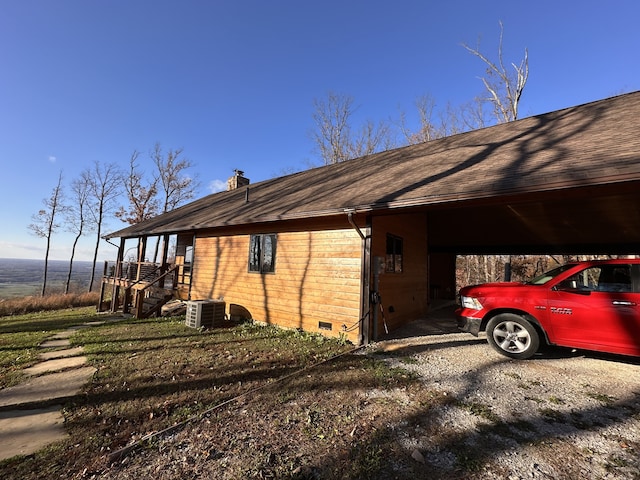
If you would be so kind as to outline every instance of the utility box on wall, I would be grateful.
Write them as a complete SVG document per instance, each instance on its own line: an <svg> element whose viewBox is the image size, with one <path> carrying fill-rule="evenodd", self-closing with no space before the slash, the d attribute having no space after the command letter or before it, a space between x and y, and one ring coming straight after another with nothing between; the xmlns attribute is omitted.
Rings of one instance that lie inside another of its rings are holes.
<svg viewBox="0 0 640 480"><path fill-rule="evenodd" d="M219 326L224 322L225 316L226 303L224 301L210 300L196 300L194 301L188 301L187 304L185 324L192 328L212 328L216 326Z"/></svg>

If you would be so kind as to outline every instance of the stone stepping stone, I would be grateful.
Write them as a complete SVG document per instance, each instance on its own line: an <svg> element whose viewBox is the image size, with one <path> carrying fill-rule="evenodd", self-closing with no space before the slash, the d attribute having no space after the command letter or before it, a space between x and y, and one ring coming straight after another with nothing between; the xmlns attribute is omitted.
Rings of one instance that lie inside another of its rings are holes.
<svg viewBox="0 0 640 480"><path fill-rule="evenodd" d="M34 378L22 384L0 390L0 407L5 407L64 398L67 398L77 394L93 375L97 370L93 367L88 366L84 367L45 375Z"/></svg>
<svg viewBox="0 0 640 480"><path fill-rule="evenodd" d="M59 332L54 335L52 335L46 340L60 340L71 337L71 335L73 335L77 332L69 330L65 330L64 332Z"/></svg>
<svg viewBox="0 0 640 480"><path fill-rule="evenodd" d="M53 359L39 363L31 367L24 369L24 372L28 375L33 376L40 375L44 373L53 372L73 368L77 368L87 363L87 357L83 356L77 356L75 357L68 357Z"/></svg>
<svg viewBox="0 0 640 480"><path fill-rule="evenodd" d="M61 350L57 350L39 353L37 358L44 361L58 358L78 356L84 352L84 348L82 346L78 346L73 348Z"/></svg>
<svg viewBox="0 0 640 480"><path fill-rule="evenodd" d="M52 336L48 338L48 340L52 340L67 339L69 338L77 332L74 330L68 330L61 332L57 333Z"/></svg>
<svg viewBox="0 0 640 480"><path fill-rule="evenodd" d="M67 437L63 426L64 420L60 406L54 406L46 409L12 411L0 412L0 460L4 460L17 455L28 455L53 442Z"/></svg>
<svg viewBox="0 0 640 480"><path fill-rule="evenodd" d="M68 398L77 395L97 370L90 366L83 366L88 358L79 355L85 350L81 345L71 348L42 352L37 356L42 362L24 370L30 376L42 375L16 386L0 390L0 461L19 455L29 455L49 444L67 436L63 427L64 419L60 405L39 409L4 411L6 407L19 406L27 406L34 403ZM70 346L69 338L81 329L102 325L106 321L96 321L73 327L50 337L38 346L43 349L57 349Z"/></svg>
<svg viewBox="0 0 640 480"><path fill-rule="evenodd" d="M78 326L70 327L71 330L76 329L74 330L80 329L97 326L99 326L103 325L107 323L106 321L93 321L91 322L87 322Z"/></svg>
<svg viewBox="0 0 640 480"><path fill-rule="evenodd" d="M49 339L51 340L46 340L38 346L41 348L52 348L67 347L71 345L69 340L67 339Z"/></svg>

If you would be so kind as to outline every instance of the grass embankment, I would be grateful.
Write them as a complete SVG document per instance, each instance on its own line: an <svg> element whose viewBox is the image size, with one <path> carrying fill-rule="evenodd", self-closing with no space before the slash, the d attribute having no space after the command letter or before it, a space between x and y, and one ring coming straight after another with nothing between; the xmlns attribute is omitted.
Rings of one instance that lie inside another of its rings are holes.
<svg viewBox="0 0 640 480"><path fill-rule="evenodd" d="M15 315L21 315L31 313L64 309L76 307L95 306L98 304L99 296L98 292L87 292L83 293L53 294L43 296L29 296L5 299L0 299L0 317Z"/></svg>
<svg viewBox="0 0 640 480"><path fill-rule="evenodd" d="M287 378L283 383L274 381L354 347L334 339L248 323L201 331L185 327L183 317L144 320L125 319L78 331L71 339L73 344L82 345L97 372L82 393L64 404L65 427L70 437L27 457L16 457L0 463L0 478L40 479L45 478L95 478L114 473L118 466L108 464L110 454L148 435L208 411L208 416L194 423L207 433L184 433L191 438L203 438L205 451L197 448L197 455L210 455L208 465L215 471L225 472L225 478L306 478L308 465L320 465L324 478L362 478L362 474L385 467L378 444L384 441L384 411L393 412L393 400L384 394L378 399L367 396L371 390L389 391L412 384L414 380L404 371L396 371L366 356L348 355ZM74 325L102 318L89 308L1 318L2 377L8 385L16 378L16 371L33 362L38 343L51 334ZM158 445L153 443L134 455L151 455L155 460L143 461L144 469L159 461L157 468L162 469ZM239 396L243 398L213 412L212 407Z"/></svg>

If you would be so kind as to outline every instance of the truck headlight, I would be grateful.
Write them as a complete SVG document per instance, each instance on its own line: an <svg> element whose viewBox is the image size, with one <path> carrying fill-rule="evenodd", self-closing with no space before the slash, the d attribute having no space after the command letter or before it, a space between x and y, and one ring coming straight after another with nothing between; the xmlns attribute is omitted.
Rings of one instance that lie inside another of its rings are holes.
<svg viewBox="0 0 640 480"><path fill-rule="evenodd" d="M461 304L463 308L466 308L476 310L482 310L483 308L482 304L480 303L478 299L473 297L461 296Z"/></svg>

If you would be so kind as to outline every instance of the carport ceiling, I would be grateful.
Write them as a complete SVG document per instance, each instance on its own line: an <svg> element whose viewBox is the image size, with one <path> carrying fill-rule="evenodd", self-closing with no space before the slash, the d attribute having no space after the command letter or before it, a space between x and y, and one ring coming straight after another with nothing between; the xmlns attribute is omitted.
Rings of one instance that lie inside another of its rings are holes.
<svg viewBox="0 0 640 480"><path fill-rule="evenodd" d="M463 254L501 253L536 254L554 253L577 254L587 253L610 254L640 254L640 183L629 182L596 188L575 189L536 194L527 196L495 199L490 203L471 203L463 202L457 205L432 209L428 212L429 224L429 251Z"/></svg>

